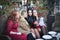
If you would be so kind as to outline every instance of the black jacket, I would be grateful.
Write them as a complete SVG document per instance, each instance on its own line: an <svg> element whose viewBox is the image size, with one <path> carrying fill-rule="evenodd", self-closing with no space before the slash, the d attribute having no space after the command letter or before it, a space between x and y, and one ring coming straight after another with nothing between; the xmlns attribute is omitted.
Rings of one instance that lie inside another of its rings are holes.
<svg viewBox="0 0 60 40"><path fill-rule="evenodd" d="M34 22L36 21L36 17L32 16L28 16L27 19L26 19L29 24L33 29L34 27Z"/></svg>

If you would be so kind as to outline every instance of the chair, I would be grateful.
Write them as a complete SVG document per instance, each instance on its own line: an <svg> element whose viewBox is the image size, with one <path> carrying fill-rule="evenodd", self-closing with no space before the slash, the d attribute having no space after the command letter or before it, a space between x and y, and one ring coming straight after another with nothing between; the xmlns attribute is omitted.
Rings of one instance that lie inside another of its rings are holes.
<svg viewBox="0 0 60 40"><path fill-rule="evenodd" d="M48 35L43 35L42 38L46 40L52 40L52 36Z"/></svg>
<svg viewBox="0 0 60 40"><path fill-rule="evenodd" d="M0 40L11 40L11 38L9 36L5 35L0 35Z"/></svg>
<svg viewBox="0 0 60 40"><path fill-rule="evenodd" d="M10 40L12 39L8 36L3 34L3 33L5 29L6 22L7 18L5 17L0 17L0 40Z"/></svg>

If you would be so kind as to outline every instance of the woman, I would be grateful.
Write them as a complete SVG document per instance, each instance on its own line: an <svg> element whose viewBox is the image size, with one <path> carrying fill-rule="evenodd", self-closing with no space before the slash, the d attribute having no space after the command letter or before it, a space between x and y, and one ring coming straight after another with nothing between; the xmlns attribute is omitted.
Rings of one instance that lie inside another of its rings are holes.
<svg viewBox="0 0 60 40"><path fill-rule="evenodd" d="M37 24L36 18L34 18L31 10L30 11L29 9L28 14L27 20L30 26L31 31L34 38L39 38L41 37L37 35L38 30L37 32L36 28Z"/></svg>
<svg viewBox="0 0 60 40"><path fill-rule="evenodd" d="M44 13L40 13L39 20L38 19L39 23L40 27L41 26L43 33L44 34L46 34L47 30L47 29L44 19L44 15L45 17Z"/></svg>
<svg viewBox="0 0 60 40"><path fill-rule="evenodd" d="M40 34L41 30L39 25L38 22L38 15L36 10L33 10L33 19L34 23L33 23L35 27L34 30L35 28L35 32L38 38L40 38Z"/></svg>
<svg viewBox="0 0 60 40"><path fill-rule="evenodd" d="M33 25L32 26L33 21L32 10L29 10L28 13L28 17L26 18L30 26L30 29Z"/></svg>
<svg viewBox="0 0 60 40"><path fill-rule="evenodd" d="M41 13L39 19L39 25L42 26L46 26L45 22L44 21L44 15L45 14Z"/></svg>
<svg viewBox="0 0 60 40"><path fill-rule="evenodd" d="M27 40L26 35L23 33L17 31L18 24L19 18L19 16L18 11L14 10L14 12L13 10L8 18L6 26L5 35L6 35L10 36L12 40Z"/></svg>
<svg viewBox="0 0 60 40"><path fill-rule="evenodd" d="M18 30L19 31L23 33L28 34L30 33L30 26L26 20L25 18L27 17L27 11L26 10L22 10L20 17Z"/></svg>
<svg viewBox="0 0 60 40"><path fill-rule="evenodd" d="M38 14L37 10L33 10L33 16L37 17L36 18L37 21L38 19Z"/></svg>

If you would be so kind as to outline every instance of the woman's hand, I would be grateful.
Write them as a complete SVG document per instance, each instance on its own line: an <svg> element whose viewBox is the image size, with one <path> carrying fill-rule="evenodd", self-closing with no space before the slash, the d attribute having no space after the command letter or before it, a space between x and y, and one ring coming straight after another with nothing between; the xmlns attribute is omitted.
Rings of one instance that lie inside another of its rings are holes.
<svg viewBox="0 0 60 40"><path fill-rule="evenodd" d="M38 21L36 21L33 23L37 25L35 26L39 26Z"/></svg>

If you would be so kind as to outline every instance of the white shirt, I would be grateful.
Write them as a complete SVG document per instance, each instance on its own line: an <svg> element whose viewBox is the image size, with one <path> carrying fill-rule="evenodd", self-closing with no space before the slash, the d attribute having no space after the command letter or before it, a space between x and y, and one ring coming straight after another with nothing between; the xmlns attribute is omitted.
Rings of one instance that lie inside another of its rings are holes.
<svg viewBox="0 0 60 40"><path fill-rule="evenodd" d="M44 19L44 17L40 17L39 20L40 18L39 23L40 26L45 26Z"/></svg>

